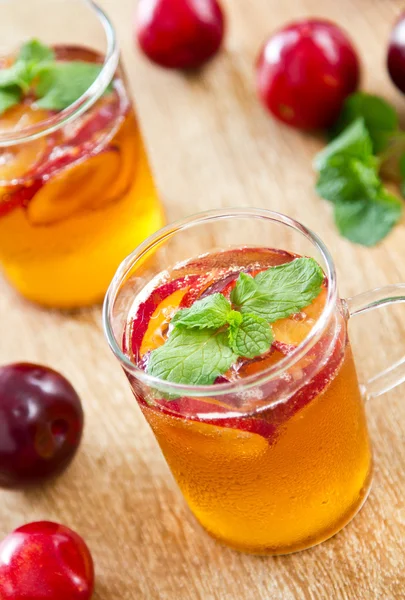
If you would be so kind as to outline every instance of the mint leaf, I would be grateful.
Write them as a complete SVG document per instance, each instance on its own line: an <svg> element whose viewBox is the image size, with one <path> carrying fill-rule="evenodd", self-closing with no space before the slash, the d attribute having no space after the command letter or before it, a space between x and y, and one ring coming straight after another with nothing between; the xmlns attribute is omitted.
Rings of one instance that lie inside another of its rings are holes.
<svg viewBox="0 0 405 600"><path fill-rule="evenodd" d="M392 105L379 96L369 94L362 92L358 92L348 97L345 102L343 109L339 117L337 122L331 132L333 136L339 135L347 126L360 117L362 118L372 141L373 149L375 153L379 153L387 147L391 135L398 130L399 125L397 112Z"/></svg>
<svg viewBox="0 0 405 600"><path fill-rule="evenodd" d="M286 317L299 311L307 306L319 295L324 278L324 274L318 263L312 258L298 258L288 263L271 268L258 274L256 280L259 287L271 296L271 302L275 305L272 309L270 322Z"/></svg>
<svg viewBox="0 0 405 600"><path fill-rule="evenodd" d="M0 88L5 89L12 87L17 87L26 92L29 88L29 83L27 74L26 69L26 65L23 63L15 62L10 68L2 69L0 71Z"/></svg>
<svg viewBox="0 0 405 600"><path fill-rule="evenodd" d="M41 63L55 60L55 54L53 50L36 39L33 39L21 46L18 56L17 60L18 62L33 63L37 64Z"/></svg>
<svg viewBox="0 0 405 600"><path fill-rule="evenodd" d="M331 157L325 166L321 169L318 180L316 184L316 190L319 196L332 202L345 201L349 201L361 197L372 195L381 187L381 182L376 171L377 161L373 156L363 162L355 158L350 158L340 155L336 155Z"/></svg>
<svg viewBox="0 0 405 600"><path fill-rule="evenodd" d="M231 306L227 299L220 293L215 293L195 302L190 308L179 310L172 319L172 324L179 324L191 328L197 328L201 329L210 328L219 328L228 323L228 316L231 311Z"/></svg>
<svg viewBox="0 0 405 600"><path fill-rule="evenodd" d="M274 338L273 333L269 324L266 320L253 314L244 314L241 323L236 327L230 331L230 345L235 354L244 357L252 359L268 351Z"/></svg>
<svg viewBox="0 0 405 600"><path fill-rule="evenodd" d="M336 138L322 151L315 156L314 166L317 171L319 171L326 167L331 158L338 155L343 155L348 158L355 158L361 161L368 160L372 155L372 142L369 134L367 130L363 119L360 118L355 121Z"/></svg>
<svg viewBox="0 0 405 600"><path fill-rule="evenodd" d="M174 383L194 385L208 385L213 384L216 378L227 371L238 358L229 346L227 340L227 333L211 329L197 330L190 330L180 326L176 326L165 343L151 353L146 371L151 375Z"/></svg>
<svg viewBox="0 0 405 600"><path fill-rule="evenodd" d="M319 295L324 277L323 271L315 260L311 258L298 258L291 262L271 268L258 274L254 279L246 274L241 273L231 294L231 302L244 314L251 313L262 318L271 323L298 312L310 304Z"/></svg>
<svg viewBox="0 0 405 600"><path fill-rule="evenodd" d="M256 280L252 276L245 273L241 272L238 277L236 285L232 291L230 298L232 303L239 309L242 305L250 300L256 298L259 292Z"/></svg>
<svg viewBox="0 0 405 600"><path fill-rule="evenodd" d="M5 89L0 89L0 114L4 113L7 109L19 103L22 95L20 89L16 86L12 86Z"/></svg>
<svg viewBox="0 0 405 600"><path fill-rule="evenodd" d="M374 152L377 153L385 148L390 136L398 130L399 126L398 115L394 107L383 98L379 96L370 94L363 92L360 92L350 95L346 100L343 108L338 120L330 131L330 134L334 137L338 135L358 118L362 118L366 128L372 140Z"/></svg>
<svg viewBox="0 0 405 600"><path fill-rule="evenodd" d="M63 62L45 63L36 70L36 74L38 81L35 87L36 94L39 99L36 103L38 107L50 110L63 110L80 98L88 89L96 79L101 71L102 67L101 65L79 61L73 61L69 62Z"/></svg>
<svg viewBox="0 0 405 600"><path fill-rule="evenodd" d="M377 197L373 199L367 198L362 198L348 202L339 202L335 204L334 211L335 221L341 235L353 242L370 247L375 245L383 239L400 219L402 212L402 202L396 197L382 189Z"/></svg>

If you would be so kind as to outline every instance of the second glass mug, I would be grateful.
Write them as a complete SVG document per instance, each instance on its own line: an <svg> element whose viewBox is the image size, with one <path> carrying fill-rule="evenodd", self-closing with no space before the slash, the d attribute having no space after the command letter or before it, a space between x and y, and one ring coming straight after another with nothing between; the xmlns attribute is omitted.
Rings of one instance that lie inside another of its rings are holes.
<svg viewBox="0 0 405 600"><path fill-rule="evenodd" d="M79 100L60 112L40 110L23 102L7 110L0 118L0 266L11 283L25 297L46 306L71 309L101 301L117 266L133 247L164 224L164 218L131 102L125 77L119 63L119 50L113 25L93 0L3 0L0 4L0 57L6 57L18 51L20 45L34 38L52 47L58 60L81 60L100 63L101 68L99 76Z"/></svg>
<svg viewBox="0 0 405 600"><path fill-rule="evenodd" d="M299 223L281 214L255 209L233 209L228 211L212 211L187 218L163 229L144 242L120 266L109 288L104 305L104 327L109 344L124 369L140 407L155 435L170 468L191 510L202 525L213 537L238 550L260 554L283 554L308 548L331 537L350 521L366 500L372 480L372 457L364 407L364 398L379 395L403 381L402 361L380 374L363 386L359 386L347 333L349 317L392 303L405 301L405 283L377 289L346 300L339 300L334 263L326 247L319 237ZM239 381L208 386L185 386L155 379L133 364L123 347L123 335L134 298L154 277L180 262L210 252L233 248L270 246L315 258L323 268L329 282L325 308L310 333L294 352L273 366ZM242 423L253 416L266 418L274 427L274 434L266 438L251 432ZM191 413L188 406L206 399L228 405L229 412ZM188 401L173 403L174 409L162 408L162 393L164 398L176 397ZM239 419L240 429L229 426Z"/></svg>

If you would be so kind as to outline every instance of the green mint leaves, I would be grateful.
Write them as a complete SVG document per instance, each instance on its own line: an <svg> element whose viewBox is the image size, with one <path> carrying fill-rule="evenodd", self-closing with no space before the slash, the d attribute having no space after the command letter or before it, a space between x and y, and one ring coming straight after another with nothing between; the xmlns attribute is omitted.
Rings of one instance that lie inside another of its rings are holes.
<svg viewBox="0 0 405 600"><path fill-rule="evenodd" d="M31 83L35 76L35 66L40 64L44 61L49 61L54 60L54 55L52 51L35 40L32 40L22 46L18 55L14 63L8 68L0 69L0 114L4 113L7 109L19 103L22 99L23 95L29 92Z"/></svg>
<svg viewBox="0 0 405 600"><path fill-rule="evenodd" d="M31 40L22 46L14 63L8 68L0 70L0 115L9 108L19 103L24 95L28 93L31 88L31 84L36 76L37 69L43 64L52 63L55 59L53 51L49 48L43 45L37 40Z"/></svg>
<svg viewBox="0 0 405 600"><path fill-rule="evenodd" d="M348 98L342 113L334 129L334 133L338 133L337 137L315 158L314 165L319 174L316 190L319 195L333 204L335 222L341 235L353 242L366 246L373 246L380 242L400 219L402 212L402 201L387 191L380 177L380 168L384 161L384 155L376 156L375 152L388 151L391 137L396 134L398 126L398 118L394 109L381 98L363 93L357 93Z"/></svg>
<svg viewBox="0 0 405 600"><path fill-rule="evenodd" d="M11 88L18 88L21 94L29 91L30 85L36 74L37 67L44 63L50 62L55 60L53 51L36 40L31 40L21 47L14 63L8 68L0 69L0 86L2 90L7 90Z"/></svg>
<svg viewBox="0 0 405 600"><path fill-rule="evenodd" d="M182 325L188 328L196 328L200 329L211 328L220 328L228 323L228 316L231 311L231 305L223 295L219 293L215 293L204 298L196 302L188 309L179 310L172 319L172 324Z"/></svg>
<svg viewBox="0 0 405 600"><path fill-rule="evenodd" d="M308 305L319 295L324 277L323 271L315 260L310 258L299 258L289 263L274 267L260 273L254 278L244 273L240 274L236 285L231 294L231 301L242 314L250 313L260 317L271 323L296 313Z"/></svg>
<svg viewBox="0 0 405 600"><path fill-rule="evenodd" d="M218 376L224 373L241 357L252 359L269 351L274 338L270 323L298 312L312 302L320 293L324 275L319 265L312 258L299 258L289 263L268 269L260 273L254 278L245 273L240 273L232 293L230 302L219 292L196 301L190 308L178 310L171 322L172 330L167 340L162 346L151 352L146 371L151 375L170 382L191 385L212 385Z"/></svg>
<svg viewBox="0 0 405 600"><path fill-rule="evenodd" d="M360 117L352 123L321 152L315 157L314 166L320 172L330 164L331 159L338 157L345 159L356 159L360 161L365 161L372 156L372 144L371 139L364 122L363 118Z"/></svg>
<svg viewBox="0 0 405 600"><path fill-rule="evenodd" d="M338 202L335 206L335 221L338 228L342 235L353 242L367 246L374 246L390 232L393 227L400 219L402 212L402 203L397 197L382 190L377 199L361 198L347 202Z"/></svg>
<svg viewBox="0 0 405 600"><path fill-rule="evenodd" d="M47 46L43 45L39 40L32 39L21 47L18 57L18 61L26 64L29 68L33 68L39 64L55 60L55 55L53 50Z"/></svg>
<svg viewBox="0 0 405 600"><path fill-rule="evenodd" d="M38 82L35 87L35 92L38 99L36 104L41 108L60 111L72 104L86 92L91 85L97 78L101 69L100 65L79 61L73 61L69 62L59 62L44 64L37 71Z"/></svg>
<svg viewBox="0 0 405 600"><path fill-rule="evenodd" d="M236 355L250 359L252 359L268 351L273 341L274 337L271 328L266 320L253 314L248 313L243 316L239 325L229 330L229 342L232 349Z"/></svg>
<svg viewBox="0 0 405 600"><path fill-rule="evenodd" d="M148 373L158 378L172 382L193 385L208 385L213 383L218 376L226 372L236 360L236 356L228 345L227 334L213 329L193 330L179 326L174 328L167 341L151 353L147 369Z"/></svg>
<svg viewBox="0 0 405 600"><path fill-rule="evenodd" d="M0 89L0 115L10 108L14 106L20 102L22 96L21 92L19 88L15 86L10 87L5 89Z"/></svg>
<svg viewBox="0 0 405 600"><path fill-rule="evenodd" d="M174 328L166 343L152 352L148 364L148 373L171 382L195 385L208 385L213 383L218 376L226 372L239 356L253 358L268 351L273 340L273 335L269 324L255 315L244 315L232 309L230 302L221 293L215 293L195 302L190 308L180 310L176 313L171 322Z"/></svg>
<svg viewBox="0 0 405 600"><path fill-rule="evenodd" d="M31 40L22 46L14 63L8 68L0 69L0 115L9 108L19 103L25 95L31 91L35 94L38 106L45 109L58 111L66 108L83 95L96 79L100 72L102 67L97 64L80 61L56 61L54 51L37 40Z"/></svg>
<svg viewBox="0 0 405 600"><path fill-rule="evenodd" d="M348 96L341 114L337 122L331 132L334 137L340 134L343 130L357 119L362 118L369 134L372 142L374 153L379 153L387 147L391 135L397 131L399 126L398 117L395 109L381 97L361 92Z"/></svg>

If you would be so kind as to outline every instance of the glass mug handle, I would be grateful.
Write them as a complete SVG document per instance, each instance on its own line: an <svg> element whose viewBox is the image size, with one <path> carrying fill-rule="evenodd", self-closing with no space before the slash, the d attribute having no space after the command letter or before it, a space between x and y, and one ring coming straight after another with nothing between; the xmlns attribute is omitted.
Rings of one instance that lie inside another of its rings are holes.
<svg viewBox="0 0 405 600"><path fill-rule="evenodd" d="M370 290L342 301L349 317L354 317L374 309L393 304L405 302L405 283L400 283ZM370 398L377 397L394 388L405 381L405 356L404 356L396 362L374 376L365 383L361 385L362 390L366 398Z"/></svg>

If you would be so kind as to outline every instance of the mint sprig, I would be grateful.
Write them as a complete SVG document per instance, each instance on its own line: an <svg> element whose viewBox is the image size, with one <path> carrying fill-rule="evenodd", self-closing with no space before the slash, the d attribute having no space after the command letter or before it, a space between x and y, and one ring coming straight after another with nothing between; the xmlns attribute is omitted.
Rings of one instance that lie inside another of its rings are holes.
<svg viewBox="0 0 405 600"><path fill-rule="evenodd" d="M333 204L335 222L341 235L353 242L366 246L373 246L380 242L391 230L401 217L403 207L400 199L386 190L380 174L383 170L385 159L384 155L375 156L375 151L383 149L388 152L390 145L390 136L397 136L398 119L395 110L381 98L362 93L350 96L335 129L340 134L315 158L314 165L319 174L316 190L319 195Z"/></svg>
<svg viewBox="0 0 405 600"><path fill-rule="evenodd" d="M232 292L230 303L222 293L216 293L196 301L190 308L178 310L171 322L171 331L165 343L150 354L146 370L151 375L170 382L191 385L209 385L215 382L216 378L224 373L241 357L252 359L269 351L274 338L271 323L279 319L288 317L309 305L319 295L324 277L323 271L313 258L298 258L289 263L271 268L261 272L254 278L245 273L240 273Z"/></svg>
<svg viewBox="0 0 405 600"><path fill-rule="evenodd" d="M0 69L0 114L20 102L24 96L30 93L34 94L38 106L45 109L59 111L68 107L83 95L96 79L101 71L102 66L97 64L83 61L57 61L53 50L37 40L30 40L21 47L14 63L8 68Z"/></svg>

